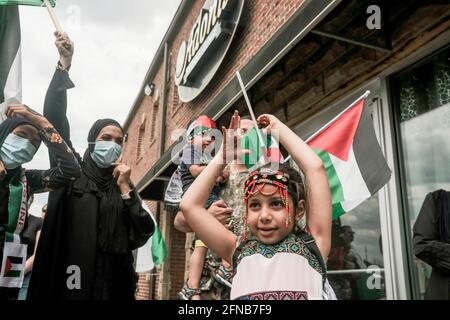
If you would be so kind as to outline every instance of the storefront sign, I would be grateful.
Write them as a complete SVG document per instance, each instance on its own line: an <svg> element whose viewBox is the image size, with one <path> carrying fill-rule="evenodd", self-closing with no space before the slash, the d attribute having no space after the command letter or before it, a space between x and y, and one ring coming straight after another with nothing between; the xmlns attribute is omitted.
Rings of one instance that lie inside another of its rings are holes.
<svg viewBox="0 0 450 320"><path fill-rule="evenodd" d="M189 102L196 98L210 82L223 60L235 34L242 12L244 4L244 0L208 0L202 9L191 31L188 39L182 42L179 49L176 65L175 82L178 87L179 98L184 102Z"/></svg>

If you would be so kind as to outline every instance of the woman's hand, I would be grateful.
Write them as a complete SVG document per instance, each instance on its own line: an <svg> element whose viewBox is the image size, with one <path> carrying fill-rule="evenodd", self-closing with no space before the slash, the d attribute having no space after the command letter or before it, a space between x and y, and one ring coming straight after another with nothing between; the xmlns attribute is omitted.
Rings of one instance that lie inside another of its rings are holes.
<svg viewBox="0 0 450 320"><path fill-rule="evenodd" d="M12 104L7 106L6 115L8 118L12 118L20 116L28 120L37 126L42 129L47 128L52 126L48 120L44 117L24 104Z"/></svg>
<svg viewBox="0 0 450 320"><path fill-rule="evenodd" d="M226 227L229 228L231 218L231 214L235 211L231 208L227 207L226 203L222 200L218 200L213 203L212 204L207 211L221 223Z"/></svg>
<svg viewBox="0 0 450 320"><path fill-rule="evenodd" d="M118 179L117 180L117 185L120 187L129 186L130 179L131 173L131 168L128 166L124 164L118 163L120 164L117 164L113 172L113 176Z"/></svg>
<svg viewBox="0 0 450 320"><path fill-rule="evenodd" d="M225 168L222 172L222 173L221 177L223 178L223 182L227 182L229 178L229 171Z"/></svg>
<svg viewBox="0 0 450 320"><path fill-rule="evenodd" d="M54 34L56 38L55 43L56 46L60 56L59 60L62 65L64 69L67 69L71 64L74 51L74 44L72 41L64 31L64 33L56 31Z"/></svg>

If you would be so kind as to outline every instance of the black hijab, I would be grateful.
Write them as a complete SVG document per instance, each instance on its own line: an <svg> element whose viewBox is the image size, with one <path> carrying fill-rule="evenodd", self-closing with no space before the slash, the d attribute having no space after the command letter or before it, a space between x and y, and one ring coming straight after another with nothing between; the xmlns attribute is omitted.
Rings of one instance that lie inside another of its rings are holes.
<svg viewBox="0 0 450 320"><path fill-rule="evenodd" d="M104 168L99 168L90 156L95 147L95 141L101 130L107 126L115 126L124 131L117 121L110 119L101 119L96 121L89 131L88 138L89 147L85 152L82 165L83 175L82 179L85 177L95 184L98 189L97 195L99 199L98 230L97 238L100 250L104 252L113 253L125 253L128 249L128 239L127 228L123 220L123 201L117 184L117 180L112 175L114 167ZM89 183L82 183L84 193L87 191Z"/></svg>
<svg viewBox="0 0 450 320"><path fill-rule="evenodd" d="M38 129L33 123L26 119L22 117L16 117L12 118L9 118L4 121L0 124L0 149L9 134L20 125L30 125ZM8 172L6 177L7 181L11 176L14 176L17 172L21 170L21 165L17 168L12 170L8 170ZM1 161L1 156L0 159Z"/></svg>

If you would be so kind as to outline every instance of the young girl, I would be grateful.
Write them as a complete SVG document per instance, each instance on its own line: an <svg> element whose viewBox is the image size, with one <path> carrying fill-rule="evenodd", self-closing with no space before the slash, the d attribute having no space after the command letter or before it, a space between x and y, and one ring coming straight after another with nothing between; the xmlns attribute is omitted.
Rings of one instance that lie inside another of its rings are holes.
<svg viewBox="0 0 450 320"><path fill-rule="evenodd" d="M220 151L194 182L185 194L180 205L188 223L198 236L209 248L217 253L237 269L232 284L231 299L322 299L324 272L320 267L319 259L310 251L304 241L294 233L294 227L307 210L307 228L315 240L323 259L326 260L330 249L331 237L331 196L327 176L320 158L293 132L273 115L263 115L258 118L258 124L270 131L278 130L281 144L285 147L304 174L305 180L307 200L304 195L302 181L298 172L283 165L277 170L265 167L250 173L246 182L244 200L247 210L244 219L246 229L237 249L235 245L239 242L236 236L210 215L207 215L202 206L217 177L226 165L224 159L232 159L234 155L240 156L246 151L226 150L226 140L240 138L238 133L239 115L235 112L229 129L224 135L224 140Z"/></svg>

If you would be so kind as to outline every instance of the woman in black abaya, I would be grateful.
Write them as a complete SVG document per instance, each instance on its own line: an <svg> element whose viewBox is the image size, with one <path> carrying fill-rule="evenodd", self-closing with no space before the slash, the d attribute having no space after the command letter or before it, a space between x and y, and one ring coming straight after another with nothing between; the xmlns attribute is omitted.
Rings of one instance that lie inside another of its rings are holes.
<svg viewBox="0 0 450 320"><path fill-rule="evenodd" d="M136 280L134 271L132 250L144 245L154 231L154 223L149 214L143 209L139 196L134 192L130 180L131 169L124 164L117 163L120 156L124 133L119 123L111 119L102 119L95 122L89 132L88 139L89 146L82 159L77 156L82 169L81 177L65 189L50 193L46 219L44 223L37 251L27 299L61 299L65 300L82 299L134 299ZM73 44L65 34L57 34L56 44L60 54L60 61L47 93L44 113L61 131L61 135L70 141L70 131L66 115L66 90L74 86L67 75L73 50Z"/></svg>

